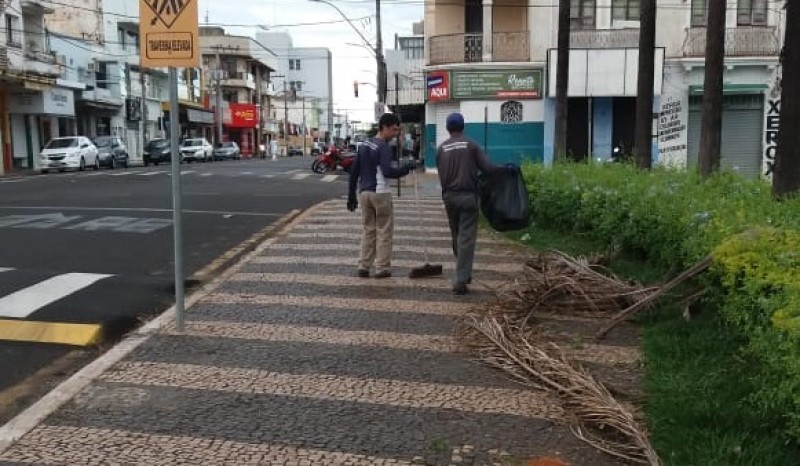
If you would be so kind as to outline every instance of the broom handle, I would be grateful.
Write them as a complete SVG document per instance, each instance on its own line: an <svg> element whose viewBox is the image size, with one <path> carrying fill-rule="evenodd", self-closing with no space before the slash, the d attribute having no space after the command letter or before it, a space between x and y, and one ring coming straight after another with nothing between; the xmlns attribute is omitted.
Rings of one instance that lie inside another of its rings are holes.
<svg viewBox="0 0 800 466"><path fill-rule="evenodd" d="M419 197L418 182L416 170L416 166L413 175L414 186L415 204L415 208L418 213L417 217L418 219L418 234L422 234L422 224L420 206ZM423 240L423 252L426 264L430 263L429 262L428 249L427 243Z"/></svg>

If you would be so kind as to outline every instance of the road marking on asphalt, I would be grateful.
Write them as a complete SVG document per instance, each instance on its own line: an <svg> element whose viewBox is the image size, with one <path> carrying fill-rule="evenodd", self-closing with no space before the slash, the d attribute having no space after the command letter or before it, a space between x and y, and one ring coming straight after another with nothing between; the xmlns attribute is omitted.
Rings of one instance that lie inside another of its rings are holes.
<svg viewBox="0 0 800 466"><path fill-rule="evenodd" d="M100 340L102 333L102 327L97 324L85 324L42 322L15 320L8 320L0 319L0 341L12 341L46 343L79 346L89 346L95 344Z"/></svg>
<svg viewBox="0 0 800 466"><path fill-rule="evenodd" d="M140 173L139 171L124 171L126 172L121 172L110 174L110 176L128 176Z"/></svg>
<svg viewBox="0 0 800 466"><path fill-rule="evenodd" d="M322 177L321 181L326 182L330 182L334 181L338 179L338 175L326 175Z"/></svg>
<svg viewBox="0 0 800 466"><path fill-rule="evenodd" d="M262 178L265 178L270 179L275 177L277 175L269 174L267 175L263 175Z"/></svg>
<svg viewBox="0 0 800 466"><path fill-rule="evenodd" d="M112 275L83 273L68 273L53 277L8 295L0 299L0 316L16 318L24 318L43 307L57 301Z"/></svg>
<svg viewBox="0 0 800 466"><path fill-rule="evenodd" d="M143 208L107 207L80 207L66 206L52 207L38 206L32 207L10 206L0 206L0 210L41 210L84 211L104 211L115 212L119 211L142 212L151 212L172 213L173 209ZM223 215L255 216L274 217L279 217L283 214L274 213L252 212L228 211L184 210L183 213L196 214Z"/></svg>
<svg viewBox="0 0 800 466"><path fill-rule="evenodd" d="M200 174L201 177L206 177L213 176L213 173L209 173L208 172Z"/></svg>
<svg viewBox="0 0 800 466"><path fill-rule="evenodd" d="M154 172L141 173L137 173L137 176L152 176L167 173L164 171L152 171Z"/></svg>
<svg viewBox="0 0 800 466"><path fill-rule="evenodd" d="M16 270L14 268L0 267L0 273L5 272Z"/></svg>
<svg viewBox="0 0 800 466"><path fill-rule="evenodd" d="M246 176L250 175L254 175L254 173L249 171L244 171L246 172L241 172L240 175L244 175Z"/></svg>
<svg viewBox="0 0 800 466"><path fill-rule="evenodd" d="M193 170L187 170L185 171L181 171L181 175L185 175L195 173L197 172Z"/></svg>
<svg viewBox="0 0 800 466"><path fill-rule="evenodd" d="M303 180L307 178L312 175L309 173L300 173L293 175L291 179L296 180Z"/></svg>

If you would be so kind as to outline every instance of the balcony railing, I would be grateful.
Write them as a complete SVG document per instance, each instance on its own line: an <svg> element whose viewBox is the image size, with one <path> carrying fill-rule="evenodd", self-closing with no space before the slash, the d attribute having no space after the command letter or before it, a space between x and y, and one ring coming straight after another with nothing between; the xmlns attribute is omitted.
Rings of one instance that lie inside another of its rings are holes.
<svg viewBox="0 0 800 466"><path fill-rule="evenodd" d="M10 60L9 62L8 49L4 46L0 46L0 70L6 70L9 68Z"/></svg>
<svg viewBox="0 0 800 466"><path fill-rule="evenodd" d="M639 28L628 28L626 29L596 29L576 30L570 31L570 48L606 49L619 48L633 48L638 47L639 39Z"/></svg>
<svg viewBox="0 0 800 466"><path fill-rule="evenodd" d="M471 63L484 61L483 52L483 33L460 33L430 37L428 43L430 51L429 58L429 65L437 65L453 63ZM492 34L493 50L491 61L529 61L530 57L529 48L529 40L530 36L528 30L518 32L496 32Z"/></svg>
<svg viewBox="0 0 800 466"><path fill-rule="evenodd" d="M734 57L755 56L777 56L780 52L780 41L775 27L741 27L729 28L725 30L725 55ZM692 27L686 29L686 36L683 47L683 54L687 57L704 57L706 50L706 27Z"/></svg>

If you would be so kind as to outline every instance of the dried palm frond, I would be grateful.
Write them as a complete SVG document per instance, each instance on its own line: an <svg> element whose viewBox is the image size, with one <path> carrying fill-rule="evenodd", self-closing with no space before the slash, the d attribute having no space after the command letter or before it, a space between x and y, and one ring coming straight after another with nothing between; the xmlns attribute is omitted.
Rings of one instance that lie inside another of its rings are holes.
<svg viewBox="0 0 800 466"><path fill-rule="evenodd" d="M555 395L561 400L566 416L565 421L577 437L598 449L616 457L644 464L660 465L658 457L648 440L647 432L639 423L634 413L616 400L603 385L598 382L583 368L570 362L558 345L548 340L533 327L520 328L506 316L473 312L464 317L460 327L459 336L462 343L482 361L506 372L521 383Z"/></svg>

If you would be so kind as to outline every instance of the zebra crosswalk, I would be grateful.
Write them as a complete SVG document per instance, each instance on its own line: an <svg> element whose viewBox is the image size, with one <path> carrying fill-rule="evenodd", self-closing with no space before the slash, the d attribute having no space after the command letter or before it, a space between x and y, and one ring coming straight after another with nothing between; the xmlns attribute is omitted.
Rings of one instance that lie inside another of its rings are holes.
<svg viewBox="0 0 800 466"><path fill-rule="evenodd" d="M197 178L206 180L240 178L258 178L267 180L276 179L284 179L294 181L316 181L328 183L347 180L349 175L345 172L321 175L305 170L287 170L268 173L249 171L217 172L198 170L181 170L181 176L188 178ZM62 179L103 178L107 177L133 179L140 177L172 177L171 170L130 169L123 171L111 171L68 173L52 173L44 175L0 178L0 185L7 184L32 182L44 180Z"/></svg>
<svg viewBox="0 0 800 466"><path fill-rule="evenodd" d="M59 344L84 346L96 343L101 336L101 325L94 322L81 322L73 310L59 310L55 319L52 310L44 311L47 307L80 293L99 282L114 276L106 274L70 272L58 274L45 274L8 267L0 267L0 272L9 283L18 284L17 289L0 298L0 341L15 341ZM38 311L51 312L47 316L35 317Z"/></svg>

